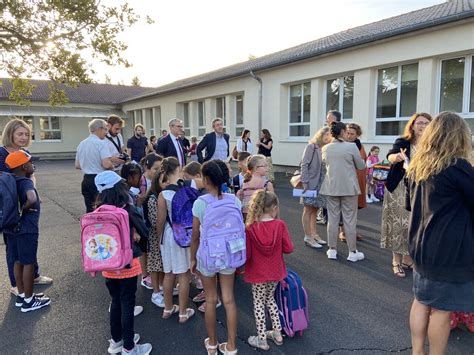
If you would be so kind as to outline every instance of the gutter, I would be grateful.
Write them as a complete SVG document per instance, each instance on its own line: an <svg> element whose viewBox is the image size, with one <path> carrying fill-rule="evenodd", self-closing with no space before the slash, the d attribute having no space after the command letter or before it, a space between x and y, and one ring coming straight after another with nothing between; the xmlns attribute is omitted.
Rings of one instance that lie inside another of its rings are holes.
<svg viewBox="0 0 474 355"><path fill-rule="evenodd" d="M251 77L259 82L259 88L258 107L258 124L257 126L258 130L258 134L259 134L262 128L262 110L263 90L263 86L262 79L256 75L253 71L254 70L250 70L249 75L250 73Z"/></svg>

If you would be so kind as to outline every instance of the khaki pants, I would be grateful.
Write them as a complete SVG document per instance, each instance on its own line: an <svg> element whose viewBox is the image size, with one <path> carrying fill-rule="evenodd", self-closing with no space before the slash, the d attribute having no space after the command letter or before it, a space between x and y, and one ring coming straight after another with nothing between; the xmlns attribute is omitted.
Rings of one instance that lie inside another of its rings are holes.
<svg viewBox="0 0 474 355"><path fill-rule="evenodd" d="M342 213L342 219L348 246L350 252L357 250L356 241L356 229L358 205L358 195L353 196L327 196L327 201L328 221L327 225L328 241L328 246L331 248L336 248L339 231L339 225L341 213Z"/></svg>

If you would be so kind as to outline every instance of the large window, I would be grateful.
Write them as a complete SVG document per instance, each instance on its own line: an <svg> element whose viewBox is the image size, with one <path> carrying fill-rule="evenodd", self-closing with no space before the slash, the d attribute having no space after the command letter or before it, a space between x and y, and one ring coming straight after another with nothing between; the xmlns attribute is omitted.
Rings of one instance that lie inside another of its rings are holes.
<svg viewBox="0 0 474 355"><path fill-rule="evenodd" d="M342 113L342 119L352 119L353 115L353 108L354 86L354 76L346 76L326 81L326 93L327 91L326 100L326 111L332 110L336 110Z"/></svg>
<svg viewBox="0 0 474 355"><path fill-rule="evenodd" d="M412 114L416 112L418 77L418 63L387 68L378 70L377 102L376 135L389 136L401 135L406 122Z"/></svg>
<svg viewBox="0 0 474 355"><path fill-rule="evenodd" d="M310 135L310 119L311 83L309 82L290 86L289 101L289 137L304 137Z"/></svg>
<svg viewBox="0 0 474 355"><path fill-rule="evenodd" d="M183 106L183 117L185 136L189 137L191 133L190 129L189 110L189 103L184 103Z"/></svg>
<svg viewBox="0 0 474 355"><path fill-rule="evenodd" d="M41 140L61 140L61 136L60 117L40 117L40 136Z"/></svg>
<svg viewBox="0 0 474 355"><path fill-rule="evenodd" d="M24 117L20 117L30 126L31 132L31 140L34 141L35 139L34 121L34 117L32 116L22 116Z"/></svg>
<svg viewBox="0 0 474 355"><path fill-rule="evenodd" d="M216 99L216 117L222 118L223 122L224 128L225 129L227 125L226 118L226 108L225 97L219 97L217 98Z"/></svg>
<svg viewBox="0 0 474 355"><path fill-rule="evenodd" d="M140 124L144 125L143 124L142 110L135 110L134 113L134 127L136 124Z"/></svg>
<svg viewBox="0 0 474 355"><path fill-rule="evenodd" d="M243 95L237 95L235 98L235 133L236 137L242 136L241 135L244 129L243 105Z"/></svg>
<svg viewBox="0 0 474 355"><path fill-rule="evenodd" d="M152 108L148 108L144 110L145 114L145 119L146 125L145 125L149 132L149 136L156 135L154 117L153 110Z"/></svg>
<svg viewBox="0 0 474 355"><path fill-rule="evenodd" d="M204 136L206 131L205 118L205 114L204 101L198 101L198 107L197 111L198 115L198 136L200 137Z"/></svg>

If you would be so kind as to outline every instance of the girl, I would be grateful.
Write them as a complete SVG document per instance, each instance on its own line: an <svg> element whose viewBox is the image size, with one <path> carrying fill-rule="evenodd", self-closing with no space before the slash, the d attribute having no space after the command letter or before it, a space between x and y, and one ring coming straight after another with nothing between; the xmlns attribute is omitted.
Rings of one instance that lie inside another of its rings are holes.
<svg viewBox="0 0 474 355"><path fill-rule="evenodd" d="M253 146L250 137L250 130L246 129L244 129L242 133L240 138L237 141L236 145L236 149L238 153L243 152L247 152L251 154L252 154L253 150Z"/></svg>
<svg viewBox="0 0 474 355"><path fill-rule="evenodd" d="M140 195L143 196L141 199L144 203L146 193L147 193L151 186L154 175L160 170L161 164L163 157L155 153L150 153L142 159L142 167L144 171L143 175L140 182Z"/></svg>
<svg viewBox="0 0 474 355"><path fill-rule="evenodd" d="M191 161L195 161L196 162L198 161L197 156L196 150L197 148L197 138L193 136L192 138L191 136L191 146L190 146L188 154L187 154Z"/></svg>
<svg viewBox="0 0 474 355"><path fill-rule="evenodd" d="M367 166L367 190L368 194L367 199L367 203L376 202L380 202L380 200L376 198L375 193L375 185L373 179L373 167L380 162L378 155L381 149L377 146L372 146L371 148L366 162Z"/></svg>
<svg viewBox="0 0 474 355"><path fill-rule="evenodd" d="M204 220L207 206L206 202L201 199L197 199L193 206L193 232L191 248L191 272L196 274L196 270L200 273L205 292L206 307L205 312L205 322L208 335L204 342L208 354L214 355L218 353L218 346L220 352L224 354L237 354L236 342L237 324L237 310L234 295L234 277L235 269L224 269L219 272L219 279L222 297L226 313L227 335L227 342L218 344L216 332L216 305L218 301L217 290L217 274L207 270L198 262L196 257L198 248L200 245L200 227ZM228 182L225 177L229 172L220 167L218 162L214 160L203 164L202 169L203 183L209 195L216 199L223 199L222 186ZM235 198L235 204L240 208L240 203L239 199Z"/></svg>
<svg viewBox="0 0 474 355"><path fill-rule="evenodd" d="M119 271L104 271L102 274L106 281L106 285L109 291L112 301L110 309L110 324L112 337L109 341L110 344L108 350L109 353L117 353L121 351L125 353L148 354L151 352L152 348L151 344L137 344L140 338L139 334L134 334L134 318L135 296L137 288L137 276L141 274L141 267L138 258L146 248L148 234L148 230L137 208L131 203L128 190L128 185L123 181L119 175L111 171L106 171L99 174L95 177L95 184L99 193L99 205L111 205L125 209L128 213L129 217L130 231L130 238L133 242L133 259L132 264Z"/></svg>
<svg viewBox="0 0 474 355"><path fill-rule="evenodd" d="M244 183L242 187L239 191L237 195L241 199L242 203L242 209L243 215L245 220L247 213L250 200L255 191L264 188L269 191L274 192L273 185L267 178L268 171L268 165L264 155L255 155L250 157L247 161L247 171L244 176Z"/></svg>
<svg viewBox="0 0 474 355"><path fill-rule="evenodd" d="M258 154L265 156L269 169L269 177L268 175L269 180L273 182L274 180L273 168L272 163L271 152L273 148L273 142L272 137L268 129L262 129L260 135L260 140L255 144L258 148Z"/></svg>
<svg viewBox="0 0 474 355"><path fill-rule="evenodd" d="M159 194L158 201L158 214L156 226L157 237L163 235L160 247L163 264L163 270L165 274L163 282L163 289L165 305L162 318L167 319L179 311L179 322L184 323L195 314L194 310L186 307L189 295L190 267L190 252L189 248L182 248L175 242L172 229L170 222L172 219L172 200L176 190L181 173L179 161L173 157L163 159L161 168L162 184L167 184L166 188ZM179 306L173 304L173 290L176 276L178 276L179 288Z"/></svg>
<svg viewBox="0 0 474 355"><path fill-rule="evenodd" d="M283 253L288 254L292 252L294 247L285 222L278 218L279 214L278 197L272 192L260 190L254 194L250 203L246 225L247 253L246 271L244 275L244 280L252 285L254 312L258 335L249 337L248 342L251 346L265 350L269 349L266 339L271 339L277 345L282 345L283 341L278 311L274 295L277 283L287 276ZM265 306L267 307L271 318L273 330L266 332L265 317Z"/></svg>

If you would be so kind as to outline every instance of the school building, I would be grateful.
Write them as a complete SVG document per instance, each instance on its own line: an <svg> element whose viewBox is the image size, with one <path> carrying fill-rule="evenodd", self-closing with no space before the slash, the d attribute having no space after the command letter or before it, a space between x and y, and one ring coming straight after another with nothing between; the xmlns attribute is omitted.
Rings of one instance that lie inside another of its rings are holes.
<svg viewBox="0 0 474 355"><path fill-rule="evenodd" d="M474 0L449 0L444 3L354 28L258 58L178 81L153 89L110 86L103 90L106 96L108 90L115 98L100 103L96 101L75 103L72 95L70 105L53 109L44 101L33 100L31 107L19 107L5 100L5 92L0 97L0 129L7 116L16 115L32 121L35 133L35 140L31 148L34 153L73 153L79 141L87 136L86 121L92 117L105 117L108 113L117 111L127 119L124 137L131 137L133 124L140 122L145 126L148 135L159 134L159 129L166 128L169 119L175 117L183 118L187 135L201 137L209 130L213 117L222 117L227 131L234 142L245 127L252 132L251 139L256 140L260 128L269 128L274 140L273 161L276 165L293 166L298 164L306 142L324 124L326 112L332 108L342 112L344 122L358 122L363 128L362 141L368 150L371 145L379 145L384 153L402 131L406 122L413 113L421 111L435 114L447 110L459 113L474 130ZM128 94L121 98L115 91L117 87ZM90 84L101 87L101 93L103 84Z"/></svg>

